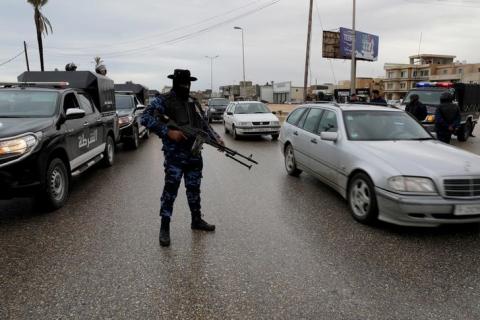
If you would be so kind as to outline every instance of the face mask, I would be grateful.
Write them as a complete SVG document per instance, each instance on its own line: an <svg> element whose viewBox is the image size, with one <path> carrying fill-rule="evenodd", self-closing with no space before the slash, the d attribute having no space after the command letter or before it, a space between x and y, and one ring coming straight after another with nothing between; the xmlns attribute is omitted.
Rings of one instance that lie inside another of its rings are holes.
<svg viewBox="0 0 480 320"><path fill-rule="evenodd" d="M184 99L188 99L190 91L190 82L180 81L175 81L174 79L173 86L173 91L177 94L179 98Z"/></svg>

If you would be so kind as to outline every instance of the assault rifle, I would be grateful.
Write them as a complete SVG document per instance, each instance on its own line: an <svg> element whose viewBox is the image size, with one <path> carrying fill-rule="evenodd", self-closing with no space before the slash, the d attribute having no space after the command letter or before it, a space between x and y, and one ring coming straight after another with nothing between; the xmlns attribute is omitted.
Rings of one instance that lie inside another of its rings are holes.
<svg viewBox="0 0 480 320"><path fill-rule="evenodd" d="M156 114L157 119L166 124L168 128L181 131L189 138L195 138L195 140L191 150L192 154L199 155L203 148L203 144L207 144L217 149L225 154L225 156L237 162L246 167L250 170L254 164L258 164L259 163L252 158L253 155L248 156L248 157L240 153L221 144L215 139L211 137L209 133L201 129L194 128L190 126L186 125L181 126L177 124L167 116L162 114Z"/></svg>

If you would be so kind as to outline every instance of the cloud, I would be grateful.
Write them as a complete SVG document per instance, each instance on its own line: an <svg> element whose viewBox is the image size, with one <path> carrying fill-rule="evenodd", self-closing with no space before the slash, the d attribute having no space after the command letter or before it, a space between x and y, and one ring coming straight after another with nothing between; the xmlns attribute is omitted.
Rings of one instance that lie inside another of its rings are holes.
<svg viewBox="0 0 480 320"><path fill-rule="evenodd" d="M303 84L308 1L283 0L258 12L236 19L244 13L272 2L271 0L204 1L200 0L168 1L140 0L129 2L113 0L94 1L52 0L42 10L54 25L54 33L44 38L46 67L63 69L65 64L73 61L83 69L93 69L93 57L98 54L105 60L111 77L118 82L129 80L143 83L152 88L161 88L170 83L166 76L176 68L188 68L200 79L194 85L194 89L210 88L210 61L205 55L220 55L214 62L214 87L242 80L242 58L241 33L232 26L239 25L245 29L245 58L247 79L261 84L267 81L292 81L296 85ZM380 54L378 62L358 62L358 76L382 76L384 62L407 62L409 55L417 53L421 31L422 39L421 52L455 54L459 59L474 62L480 61L478 43L475 36L480 32L480 26L477 22L480 7L473 2L450 1L364 0L357 3L357 30L380 35ZM320 83L349 79L350 65L348 61L337 60L331 61L322 58L320 15L324 29L328 30L351 26L351 0L317 1L314 6L311 60L311 81ZM1 34L0 63L21 51L23 40L28 41L32 68L39 69L38 55L32 8L25 2L14 0L2 0L3 8L0 23L4 30ZM0 68L3 80L14 80L25 68L24 57L19 58ZM187 40L170 42L186 36ZM208 28L208 32L195 33Z"/></svg>

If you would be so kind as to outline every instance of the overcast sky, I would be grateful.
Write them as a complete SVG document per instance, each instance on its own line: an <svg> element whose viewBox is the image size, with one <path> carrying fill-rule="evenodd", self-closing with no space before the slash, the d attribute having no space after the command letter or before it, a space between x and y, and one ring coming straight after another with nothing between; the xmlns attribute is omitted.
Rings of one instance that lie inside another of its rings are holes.
<svg viewBox="0 0 480 320"><path fill-rule="evenodd" d="M130 1L108 0L50 0L42 11L54 26L54 33L44 38L46 70L63 69L67 62L75 62L81 70L94 68L93 57L99 54L104 60L110 76L117 82L131 80L159 89L171 82L165 77L176 68L189 68L199 79L192 89L210 89L210 60L204 57L220 55L214 62L214 87L239 82L242 78L242 59L241 32L232 28L239 25L245 29L245 54L247 79L260 84L270 81L292 81L294 85L303 86L308 8L308 0L140 0ZM480 4L477 0L357 0L357 30L380 35L379 58L377 62L359 62L357 75L365 77L384 76L383 66L385 62L408 62L408 56L418 52L421 31L423 35L420 51L426 53L453 54L461 61L480 62L479 23ZM326 31L351 26L352 0L314 0L311 70L311 84L349 79L350 61L321 59L321 22ZM23 39L29 44L32 70L40 70L32 7L23 0L1 0L0 25L0 64L21 52ZM24 56L0 67L0 80L14 81L17 75L26 70Z"/></svg>

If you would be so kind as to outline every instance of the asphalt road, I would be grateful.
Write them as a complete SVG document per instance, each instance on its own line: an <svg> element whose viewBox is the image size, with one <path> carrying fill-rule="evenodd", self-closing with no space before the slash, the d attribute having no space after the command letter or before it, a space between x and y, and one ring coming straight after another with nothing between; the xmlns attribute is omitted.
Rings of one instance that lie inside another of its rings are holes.
<svg viewBox="0 0 480 320"><path fill-rule="evenodd" d="M286 175L278 143L265 138L235 141L226 136L228 146L253 155L261 164L249 172L213 149L206 149L203 188L203 210L207 220L218 225L215 233L207 234L190 230L186 198L182 188L176 204L172 226L172 247L162 248L158 246L159 200L163 177L161 142L152 137L136 151L119 151L115 166L107 169L95 168L74 182L70 199L64 208L52 213L40 213L29 200L0 201L0 319L310 319L480 319L480 229L478 225L434 228L404 228L381 224L372 228L356 223L350 216L345 202L333 191L308 175L295 178ZM463 145L468 149L480 152L479 137Z"/></svg>

